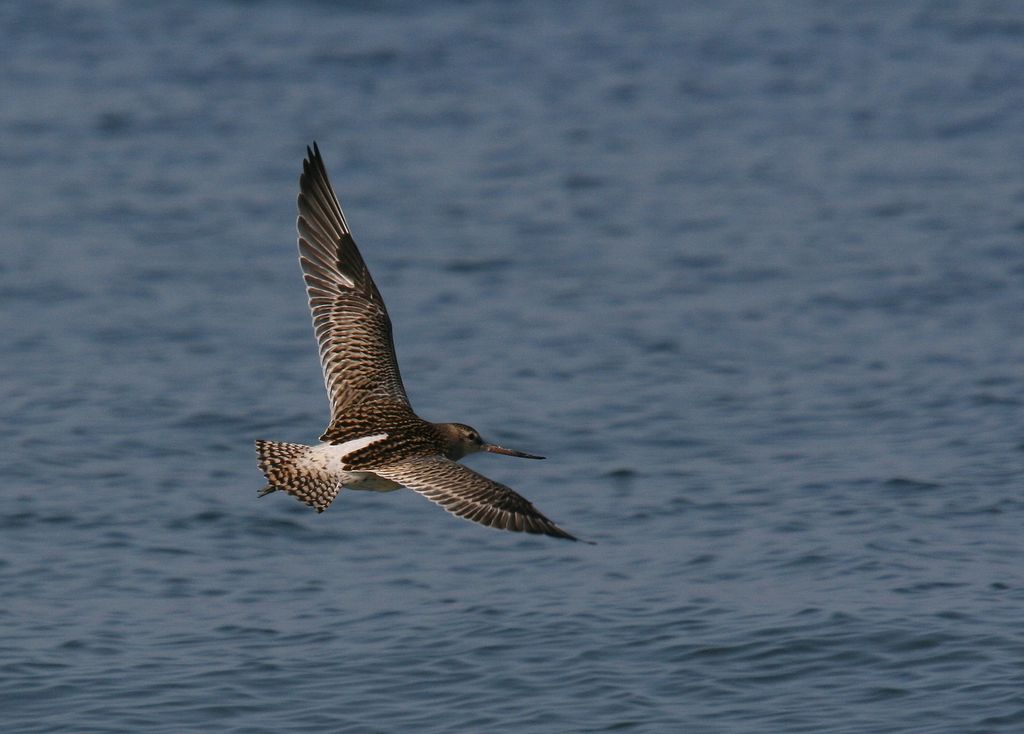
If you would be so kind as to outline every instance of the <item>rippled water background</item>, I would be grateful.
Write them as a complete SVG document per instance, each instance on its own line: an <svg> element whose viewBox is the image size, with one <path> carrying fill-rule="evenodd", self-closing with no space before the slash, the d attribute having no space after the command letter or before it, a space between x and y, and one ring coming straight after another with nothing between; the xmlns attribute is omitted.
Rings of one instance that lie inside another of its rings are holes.
<svg viewBox="0 0 1024 734"><path fill-rule="evenodd" d="M1024 8L1015 3L665 3L16 3L0 5L0 249L0 373L0 727L6 732L571 732L1014 732L1024 730ZM389 304L410 397L426 418L470 422L493 440L550 456L546 463L472 456L470 465L513 486L594 547L489 531L452 518L412 493L347 493L320 517L283 495L258 500L253 438L313 442L326 421L326 404L294 248L294 202L304 145L319 140L361 247Z"/></svg>

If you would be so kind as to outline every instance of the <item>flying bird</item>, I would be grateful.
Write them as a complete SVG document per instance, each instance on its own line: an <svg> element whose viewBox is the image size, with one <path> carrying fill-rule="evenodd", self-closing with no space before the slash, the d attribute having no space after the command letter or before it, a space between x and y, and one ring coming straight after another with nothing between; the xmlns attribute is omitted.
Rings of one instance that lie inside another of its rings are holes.
<svg viewBox="0 0 1024 734"><path fill-rule="evenodd" d="M316 446L257 440L258 465L268 482L259 497L281 489L322 513L344 488L387 492L405 487L429 499L456 516L497 529L546 535L571 540L578 539L558 526L515 491L457 463L463 456L480 451L533 459L543 457L485 442L477 430L462 423L431 423L419 417L411 407L399 371L393 340L391 322L382 298L355 243L315 142L303 163L298 200L298 248L331 410L330 422Z"/></svg>

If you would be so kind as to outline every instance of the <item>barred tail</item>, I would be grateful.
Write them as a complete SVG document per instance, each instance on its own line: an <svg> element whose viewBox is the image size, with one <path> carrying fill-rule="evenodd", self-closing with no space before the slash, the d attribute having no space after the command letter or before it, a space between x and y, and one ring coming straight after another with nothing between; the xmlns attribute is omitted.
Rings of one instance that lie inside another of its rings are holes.
<svg viewBox="0 0 1024 734"><path fill-rule="evenodd" d="M276 490L285 491L319 512L323 512L336 497L341 487L338 479L319 471L311 462L304 461L311 451L313 447L297 444L257 440L258 465L270 483L258 493L261 497Z"/></svg>

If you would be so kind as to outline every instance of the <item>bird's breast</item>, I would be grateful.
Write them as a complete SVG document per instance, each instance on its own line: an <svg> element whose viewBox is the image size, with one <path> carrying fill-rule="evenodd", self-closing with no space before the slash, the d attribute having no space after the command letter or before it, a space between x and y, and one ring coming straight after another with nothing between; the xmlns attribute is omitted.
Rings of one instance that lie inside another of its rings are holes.
<svg viewBox="0 0 1024 734"><path fill-rule="evenodd" d="M371 472L348 472L346 477L342 479L342 484L349 489L382 492L386 492L395 491L403 486L389 480L382 478Z"/></svg>

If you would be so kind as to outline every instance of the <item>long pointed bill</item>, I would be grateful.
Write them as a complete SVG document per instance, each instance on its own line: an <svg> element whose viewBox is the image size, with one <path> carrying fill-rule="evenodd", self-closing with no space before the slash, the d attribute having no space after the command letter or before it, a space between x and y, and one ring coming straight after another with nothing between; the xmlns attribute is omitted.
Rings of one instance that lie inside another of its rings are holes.
<svg viewBox="0 0 1024 734"><path fill-rule="evenodd" d="M484 444L482 450L492 453L500 454L524 458L535 459L543 459L546 457L531 454L506 448L492 444Z"/></svg>

